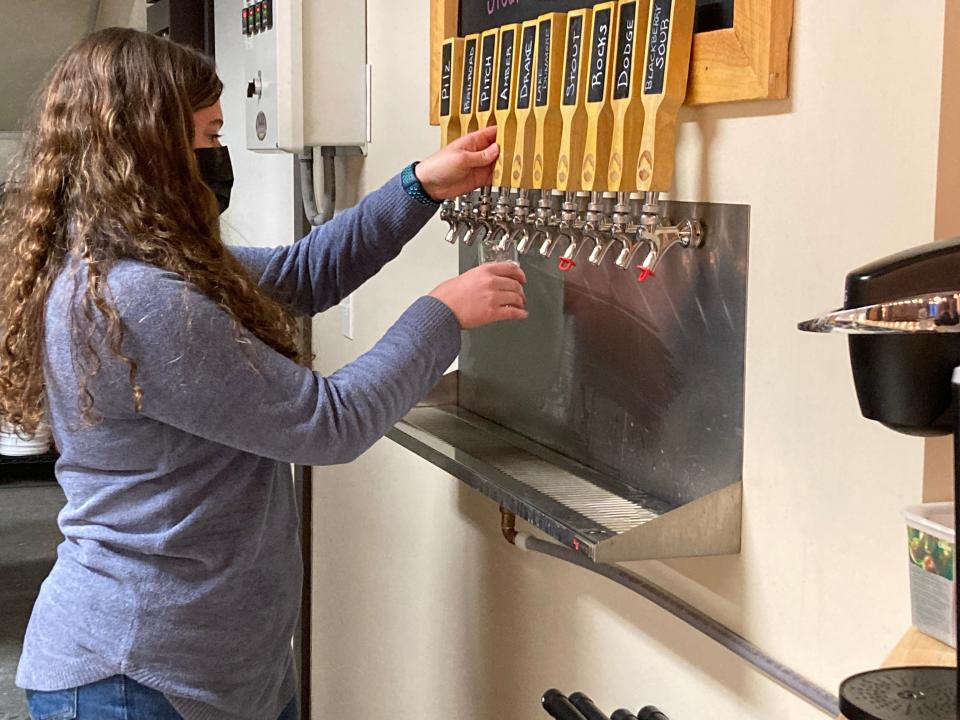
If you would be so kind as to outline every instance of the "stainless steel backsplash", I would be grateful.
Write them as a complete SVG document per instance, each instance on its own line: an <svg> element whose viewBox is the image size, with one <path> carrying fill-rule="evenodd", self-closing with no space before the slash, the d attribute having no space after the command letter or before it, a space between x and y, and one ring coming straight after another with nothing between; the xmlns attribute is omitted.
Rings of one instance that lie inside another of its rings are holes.
<svg viewBox="0 0 960 720"><path fill-rule="evenodd" d="M643 283L606 261L600 268L588 265L584 256L573 271L560 273L556 261L533 256L523 258L530 320L496 325L465 333L460 363L460 406L672 505L682 505L742 479L745 318L749 223L748 206L666 202L667 216L700 218L707 231L705 246L698 249L675 248L663 259L656 277ZM477 247L460 246L461 271L477 265Z"/></svg>

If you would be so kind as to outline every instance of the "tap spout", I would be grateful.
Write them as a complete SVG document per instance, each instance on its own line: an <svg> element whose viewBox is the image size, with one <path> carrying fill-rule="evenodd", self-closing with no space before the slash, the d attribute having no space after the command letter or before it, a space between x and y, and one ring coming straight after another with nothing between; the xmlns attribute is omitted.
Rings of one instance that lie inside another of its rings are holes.
<svg viewBox="0 0 960 720"><path fill-rule="evenodd" d="M513 211L509 221L511 230L501 238L498 248L502 251L506 251L510 242L515 244L519 254L521 241L526 249L529 245L529 238L528 220L530 212L529 190L520 188L517 192L517 196L512 209ZM509 209L508 205L503 214L503 220L505 225Z"/></svg>
<svg viewBox="0 0 960 720"><path fill-rule="evenodd" d="M600 265L609 248L610 241L597 229L589 223L583 228L582 235L584 241L592 243L592 249L588 257L588 261L591 265L598 266Z"/></svg>
<svg viewBox="0 0 960 720"><path fill-rule="evenodd" d="M649 235L643 234L643 238L638 245L644 245L646 249L642 259L637 267L640 272L637 280L642 282L655 275L656 270L666 253L676 246L689 247L702 247L704 234L701 223L695 219L687 219L676 225L662 225L655 228Z"/></svg>
<svg viewBox="0 0 960 720"><path fill-rule="evenodd" d="M552 225L541 227L540 232L545 238L539 249L539 254L544 258L550 258L555 250L558 243L561 238L561 232L558 226Z"/></svg>
<svg viewBox="0 0 960 720"><path fill-rule="evenodd" d="M520 224L514 219L512 227L503 226L503 232L497 245L498 252L506 252L513 243L517 248L518 253L520 253L520 244L529 236L529 232L525 224ZM529 239L524 245L529 247Z"/></svg>
<svg viewBox="0 0 960 720"><path fill-rule="evenodd" d="M567 245L559 260L559 267L561 271L567 272L576 266L576 258L582 246L583 234L573 227L565 222L561 222L559 229L558 239L567 238Z"/></svg>
<svg viewBox="0 0 960 720"><path fill-rule="evenodd" d="M472 193L463 195L458 198L457 219L458 223L457 227L456 236L462 239L465 244L470 245L472 241L470 239L474 230L475 224L475 212L473 206L473 200Z"/></svg>
<svg viewBox="0 0 960 720"><path fill-rule="evenodd" d="M540 254L544 257L550 257L560 239L567 238L568 244L560 260L560 270L567 271L575 266L575 259L580 247L582 238L575 225L577 220L579 210L576 193L566 191L561 208L561 218L555 234L548 233L548 237L541 247Z"/></svg>
<svg viewBox="0 0 960 720"><path fill-rule="evenodd" d="M471 216L469 223L470 227L468 231L464 236L463 240L466 245L471 246L478 240L482 241L488 236L492 229L491 217L492 199L491 195L492 189L490 186L484 186L480 191L479 202L477 208L470 210Z"/></svg>
<svg viewBox="0 0 960 720"><path fill-rule="evenodd" d="M616 263L620 268L619 259L622 254L629 251L632 245L630 238L624 233L614 233L601 242L597 242L588 259L591 264L595 266L601 265L608 252L612 249L614 245L620 245L621 249L617 256Z"/></svg>
<svg viewBox="0 0 960 720"><path fill-rule="evenodd" d="M467 246L473 246L478 240L484 243L494 230L493 224L489 219L476 218L472 220L471 226L468 231L464 236L463 241Z"/></svg>
<svg viewBox="0 0 960 720"><path fill-rule="evenodd" d="M617 201L613 209L610 247L617 242L622 247L615 260L615 265L622 270L628 269L639 244L627 234L627 227L633 223L633 215L628 193L620 192L617 195Z"/></svg>
<svg viewBox="0 0 960 720"><path fill-rule="evenodd" d="M447 223L449 228L444 239L449 243L455 243L457 239L458 219L454 201L449 199L444 201L441 208L440 217L442 221Z"/></svg>
<svg viewBox="0 0 960 720"><path fill-rule="evenodd" d="M532 231L525 227L523 232L517 240L517 250L519 255L526 255L540 238L546 239L546 232L535 224Z"/></svg>

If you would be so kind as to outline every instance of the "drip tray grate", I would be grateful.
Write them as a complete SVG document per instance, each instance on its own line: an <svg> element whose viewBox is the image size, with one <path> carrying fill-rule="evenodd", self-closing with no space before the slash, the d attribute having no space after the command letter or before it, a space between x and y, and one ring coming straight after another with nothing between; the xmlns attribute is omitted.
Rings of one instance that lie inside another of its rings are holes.
<svg viewBox="0 0 960 720"><path fill-rule="evenodd" d="M570 459L456 405L415 407L387 436L486 495L562 543L581 552L597 562L737 552L739 548L740 483L679 508ZM736 509L725 522L724 507ZM676 528L676 522L689 523L688 527ZM707 520L700 516L704 511L713 515Z"/></svg>

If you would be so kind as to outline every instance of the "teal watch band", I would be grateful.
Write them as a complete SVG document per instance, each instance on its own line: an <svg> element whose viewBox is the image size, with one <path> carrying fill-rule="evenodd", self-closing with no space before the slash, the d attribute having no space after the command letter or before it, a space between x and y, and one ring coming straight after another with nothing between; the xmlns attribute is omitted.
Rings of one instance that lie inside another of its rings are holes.
<svg viewBox="0 0 960 720"><path fill-rule="evenodd" d="M409 196L421 203L433 207L437 207L442 203L429 196L418 179L415 173L415 168L419 163L415 162L404 168L401 174L401 182L404 189Z"/></svg>

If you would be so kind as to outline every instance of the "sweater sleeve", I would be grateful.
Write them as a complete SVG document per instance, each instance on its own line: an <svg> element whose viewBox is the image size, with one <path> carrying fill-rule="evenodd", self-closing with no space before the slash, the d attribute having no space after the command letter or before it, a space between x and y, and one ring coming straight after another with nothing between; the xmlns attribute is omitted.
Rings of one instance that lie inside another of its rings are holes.
<svg viewBox="0 0 960 720"><path fill-rule="evenodd" d="M418 202L405 192L399 176L395 176L382 187L368 195L356 206L338 213L331 221L314 229L305 237L292 245L274 248L234 247L232 251L258 281L259 285L277 299L302 315L314 315L336 304L355 290L399 254L404 245L416 235L433 215L437 208Z"/></svg>
<svg viewBox="0 0 960 720"><path fill-rule="evenodd" d="M175 273L126 262L111 273L110 286L125 325L124 351L138 364L137 379L143 390L142 415L211 441L278 461L311 465L339 464L351 461L380 439L398 420L427 395L460 351L460 327L447 305L429 296L415 301L370 351L326 378L285 358L233 321L229 314ZM127 408L131 404L127 371L116 359L110 363L114 398L119 398Z"/></svg>

